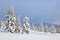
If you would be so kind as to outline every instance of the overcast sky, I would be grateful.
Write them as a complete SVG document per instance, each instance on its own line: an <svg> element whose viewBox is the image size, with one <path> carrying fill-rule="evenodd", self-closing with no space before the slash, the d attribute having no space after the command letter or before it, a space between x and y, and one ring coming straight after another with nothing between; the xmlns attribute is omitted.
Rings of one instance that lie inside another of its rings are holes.
<svg viewBox="0 0 60 40"><path fill-rule="evenodd" d="M56 24L60 24L60 0L0 0L0 19L3 18L1 19L5 19L5 15L8 11L11 5L12 7L13 5L15 16L20 16L23 21L23 19L24 16L28 16L30 19L30 23L33 23L38 24L42 21L41 20L45 23L51 23Z"/></svg>

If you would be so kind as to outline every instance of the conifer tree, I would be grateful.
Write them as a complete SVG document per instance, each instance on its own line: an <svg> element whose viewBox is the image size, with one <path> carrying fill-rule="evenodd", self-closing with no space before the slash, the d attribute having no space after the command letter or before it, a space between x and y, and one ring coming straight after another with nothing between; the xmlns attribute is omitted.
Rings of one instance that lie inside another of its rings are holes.
<svg viewBox="0 0 60 40"><path fill-rule="evenodd" d="M25 31L25 33L29 34L30 30L29 18L28 17L24 17L23 23L24 21L23 28L22 35Z"/></svg>
<svg viewBox="0 0 60 40"><path fill-rule="evenodd" d="M47 23L45 27L45 32L48 32L49 30Z"/></svg>
<svg viewBox="0 0 60 40"><path fill-rule="evenodd" d="M56 33L56 29L54 25L52 25L51 28L51 33Z"/></svg>
<svg viewBox="0 0 60 40"><path fill-rule="evenodd" d="M16 26L17 26L15 30L15 32L18 32L16 33L20 32L20 25L21 27L20 21L20 17L18 17L16 21Z"/></svg>
<svg viewBox="0 0 60 40"><path fill-rule="evenodd" d="M44 32L44 26L42 22L41 22L39 30L43 32Z"/></svg>

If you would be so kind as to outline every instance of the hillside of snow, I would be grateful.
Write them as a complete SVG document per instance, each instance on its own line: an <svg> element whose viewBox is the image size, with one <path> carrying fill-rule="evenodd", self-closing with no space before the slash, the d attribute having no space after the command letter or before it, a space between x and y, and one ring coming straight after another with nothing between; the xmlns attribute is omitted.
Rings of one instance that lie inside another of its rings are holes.
<svg viewBox="0 0 60 40"><path fill-rule="evenodd" d="M16 33L4 32L0 31L0 40L60 40L60 34L56 33L47 33L35 31L31 31L30 34L25 34L27 33L22 34L20 33Z"/></svg>

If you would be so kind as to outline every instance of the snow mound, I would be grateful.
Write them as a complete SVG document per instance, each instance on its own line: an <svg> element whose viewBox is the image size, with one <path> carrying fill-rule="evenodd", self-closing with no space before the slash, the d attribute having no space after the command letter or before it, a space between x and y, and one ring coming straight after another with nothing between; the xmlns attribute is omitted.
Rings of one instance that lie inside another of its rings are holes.
<svg viewBox="0 0 60 40"><path fill-rule="evenodd" d="M0 31L0 40L60 40L60 34L54 33L47 33L35 31L31 31L30 34L24 34L26 33L22 34L20 33L16 33L4 32Z"/></svg>

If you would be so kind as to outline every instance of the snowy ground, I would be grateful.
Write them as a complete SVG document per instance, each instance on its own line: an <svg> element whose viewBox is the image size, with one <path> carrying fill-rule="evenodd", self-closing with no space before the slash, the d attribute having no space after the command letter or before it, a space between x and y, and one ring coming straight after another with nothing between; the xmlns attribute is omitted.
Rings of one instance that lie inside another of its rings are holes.
<svg viewBox="0 0 60 40"><path fill-rule="evenodd" d="M33 31L32 30L30 34L24 34L26 33L23 34L19 33L15 33L11 34L13 33L8 33L0 31L0 40L60 40L60 34L54 33L47 33L41 32Z"/></svg>

